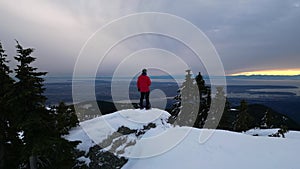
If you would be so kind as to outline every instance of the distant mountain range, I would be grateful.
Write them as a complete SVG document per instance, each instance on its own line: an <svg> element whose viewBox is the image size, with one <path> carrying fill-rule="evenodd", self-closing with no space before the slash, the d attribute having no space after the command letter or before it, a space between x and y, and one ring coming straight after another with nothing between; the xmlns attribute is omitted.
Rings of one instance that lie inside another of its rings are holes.
<svg viewBox="0 0 300 169"><path fill-rule="evenodd" d="M237 78L246 79L244 78L249 79L272 79L277 80L275 79L286 80L300 80L300 75L291 75L293 76L285 75L240 75L236 76L227 76L227 78Z"/></svg>

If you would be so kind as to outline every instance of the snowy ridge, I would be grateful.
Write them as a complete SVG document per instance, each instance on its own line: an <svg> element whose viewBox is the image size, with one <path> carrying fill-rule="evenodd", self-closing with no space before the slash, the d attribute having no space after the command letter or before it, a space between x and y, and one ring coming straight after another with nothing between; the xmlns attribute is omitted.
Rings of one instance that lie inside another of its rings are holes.
<svg viewBox="0 0 300 169"><path fill-rule="evenodd" d="M90 147L100 143L106 139L112 134L118 130L122 126L128 127L133 130L141 130L147 124L152 123L156 125L156 130L159 129L164 130L171 127L171 125L167 123L167 119L169 118L170 114L165 111L158 109L145 110L134 109L124 110L120 111L82 122L80 123L80 127L75 128L71 130L69 135L65 137L72 141L78 140L83 141L76 147L82 151L88 152ZM128 141L133 139L137 139L137 137L130 137Z"/></svg>
<svg viewBox="0 0 300 169"><path fill-rule="evenodd" d="M203 132L209 131L206 129L199 129L184 127L175 127L167 123L167 120L170 115L166 112L158 109L152 109L150 110L124 110L87 121L81 123L79 127L71 131L70 135L66 136L70 140L80 140L83 142L78 145L78 149L88 152L89 148L96 144L100 143L120 128L119 127L124 126L138 131L143 129L147 124L154 123L156 127L147 129L144 133L138 136L133 133L121 136L127 138L126 143L120 145L117 150L122 153L117 154L123 156L128 157L137 149L141 152L150 152L159 149L164 146L168 146L175 135L189 131L185 138L177 144L171 148L159 154L145 158L129 158L128 162L121 169L167 169L165 168L180 169L184 168L191 169L200 169L198 168L210 169L296 169L300 168L298 161L298 155L300 151L300 132L292 131L286 134L287 138L259 137L252 136L253 133L263 137L278 130L254 130L243 133L237 133L228 131L218 130L204 143L199 144L199 135ZM146 144L140 140L159 135L162 133L167 133L164 137L160 137L159 141ZM89 163L90 159L82 157L83 160ZM127 147L124 145L130 142L134 143ZM107 151L113 146L109 145ZM108 123L110 127L106 127Z"/></svg>

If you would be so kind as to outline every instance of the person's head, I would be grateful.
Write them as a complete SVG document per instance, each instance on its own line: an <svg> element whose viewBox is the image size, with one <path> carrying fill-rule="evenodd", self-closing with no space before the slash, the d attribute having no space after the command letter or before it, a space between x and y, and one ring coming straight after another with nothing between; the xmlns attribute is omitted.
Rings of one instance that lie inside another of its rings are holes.
<svg viewBox="0 0 300 169"><path fill-rule="evenodd" d="M146 75L147 73L147 69L143 69L142 72L143 75Z"/></svg>

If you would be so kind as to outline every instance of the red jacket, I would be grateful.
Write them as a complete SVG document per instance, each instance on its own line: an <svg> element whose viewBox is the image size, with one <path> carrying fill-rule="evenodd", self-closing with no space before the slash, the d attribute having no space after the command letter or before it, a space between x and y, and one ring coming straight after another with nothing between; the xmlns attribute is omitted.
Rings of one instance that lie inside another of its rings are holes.
<svg viewBox="0 0 300 169"><path fill-rule="evenodd" d="M151 85L151 81L149 77L146 75L141 75L138 77L137 84L137 88L138 88L140 92L149 92L150 90L149 86Z"/></svg>

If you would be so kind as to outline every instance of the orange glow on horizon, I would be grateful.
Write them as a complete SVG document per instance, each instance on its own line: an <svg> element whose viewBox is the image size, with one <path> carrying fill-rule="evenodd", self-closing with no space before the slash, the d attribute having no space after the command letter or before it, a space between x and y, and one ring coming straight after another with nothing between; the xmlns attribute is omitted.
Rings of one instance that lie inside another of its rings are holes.
<svg viewBox="0 0 300 169"><path fill-rule="evenodd" d="M255 71L243 72L231 74L231 76L246 75L246 76L255 75L285 75L287 76L300 75L300 69L284 69L282 70L261 70Z"/></svg>

